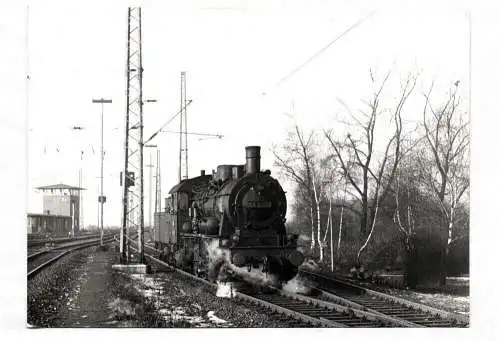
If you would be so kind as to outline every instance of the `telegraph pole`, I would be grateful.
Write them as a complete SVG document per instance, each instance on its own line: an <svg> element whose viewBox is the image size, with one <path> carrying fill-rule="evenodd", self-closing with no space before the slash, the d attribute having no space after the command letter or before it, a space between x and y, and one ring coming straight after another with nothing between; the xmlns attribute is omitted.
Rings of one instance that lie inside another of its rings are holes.
<svg viewBox="0 0 500 341"><path fill-rule="evenodd" d="M187 97L186 86L186 72L184 72L183 75L183 100L184 102L180 104L183 105L184 109L184 130L185 136L184 134L185 160L185 179L188 179L188 142L187 137L188 139L187 132L187 100L186 95Z"/></svg>
<svg viewBox="0 0 500 341"><path fill-rule="evenodd" d="M154 166L152 163L152 155L150 151L150 163L144 167L149 167L149 193L148 198L149 204L148 202L149 214L149 225L148 223L149 228L151 228L152 222L152 169Z"/></svg>
<svg viewBox="0 0 500 341"><path fill-rule="evenodd" d="M179 136L180 140L179 149L179 182L183 179L181 178L188 179L188 158L187 135L187 104L188 106L186 95L186 72L181 72L181 80L180 89L181 93L180 100L180 127ZM184 165L183 162L183 153L184 155ZM184 167L184 175L182 175ZM184 139L182 138L184 134Z"/></svg>
<svg viewBox="0 0 500 341"><path fill-rule="evenodd" d="M80 194L80 200L79 198L80 204L79 202L80 208L80 213L79 226L80 230L83 230L84 226L84 220L83 216L84 212L83 205L83 194ZM83 187L84 177L83 168L81 168L81 179L80 183L81 183L80 187Z"/></svg>
<svg viewBox="0 0 500 341"><path fill-rule="evenodd" d="M99 231L99 224L100 210L100 206L98 201L97 206L97 214L96 225ZM99 193L99 185L97 185L97 193Z"/></svg>
<svg viewBox="0 0 500 341"><path fill-rule="evenodd" d="M30 133L30 95L30 75L29 44L29 6L26 6L26 12L25 43L25 87L25 126L25 157L26 163L24 176L27 181L29 179L30 159L29 137ZM25 204L26 210L29 206L29 189L30 185L29 181L25 184Z"/></svg>
<svg viewBox="0 0 500 341"><path fill-rule="evenodd" d="M182 96L183 94L182 79L183 73L181 73L181 85L180 90L181 88L180 107L180 119L179 140L179 171L178 169L179 175L179 183L182 179L182 154L183 148L182 150L182 145L183 121L183 100Z"/></svg>
<svg viewBox="0 0 500 341"><path fill-rule="evenodd" d="M99 99L93 99L91 103L97 103L101 104L101 161L100 172L101 176L100 195L98 201L100 204L100 228L101 232L100 237L100 245L103 246L103 206L106 198L103 194L103 177L104 151L103 144L104 146L103 139L103 120L104 104L108 103L112 103L112 99L106 99L103 98Z"/></svg>
<svg viewBox="0 0 500 341"><path fill-rule="evenodd" d="M83 150L80 150L79 172L78 173L78 187L80 188L78 191L78 221L77 219L78 224L77 226L79 231L81 231L83 226L84 226L83 221L83 204L82 206L83 196L81 190L83 186ZM84 129L84 127L78 126L74 126L70 128L75 131L79 131ZM73 238L75 234L74 231L74 227L76 227L75 223L72 229L72 236ZM98 217L97 221L99 221L99 211L98 213Z"/></svg>
<svg viewBox="0 0 500 341"><path fill-rule="evenodd" d="M144 166L150 168L149 173L149 203L148 207L149 211L149 226L151 229L153 219L152 218L152 166L153 168L152 159L152 155L150 151L150 160L149 164ZM157 145L155 145L147 144L143 142L143 147L150 148L157 148ZM143 102L145 103L155 103L158 101L155 99L148 99Z"/></svg>
<svg viewBox="0 0 500 341"><path fill-rule="evenodd" d="M145 166L149 168L149 218L149 225L150 229L153 226L152 221L153 221L152 214L153 210L152 209L152 199L153 193L152 188L153 190L152 179L153 175L152 174L152 169L154 166L152 162L152 155L150 151L150 160L149 164ZM144 147L151 148L155 148L158 146L156 145L146 145Z"/></svg>
<svg viewBox="0 0 500 341"><path fill-rule="evenodd" d="M82 179L82 169L80 166L79 170L78 185L79 188L78 193L78 218L79 216L78 223L78 229L81 230L81 224L80 222L82 217L81 214L81 197ZM74 237L74 227L72 230L72 237Z"/></svg>
<svg viewBox="0 0 500 341"><path fill-rule="evenodd" d="M158 148L157 153L157 160L156 175L155 204L155 212L158 212L157 213L161 212L161 178L160 155L160 151Z"/></svg>

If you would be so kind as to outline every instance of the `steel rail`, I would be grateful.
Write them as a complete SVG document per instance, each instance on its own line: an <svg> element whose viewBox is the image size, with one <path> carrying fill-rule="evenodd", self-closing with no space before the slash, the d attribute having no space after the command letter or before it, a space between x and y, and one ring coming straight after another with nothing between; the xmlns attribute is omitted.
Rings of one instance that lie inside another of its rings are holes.
<svg viewBox="0 0 500 341"><path fill-rule="evenodd" d="M27 260L29 261L33 260L41 255L49 253L53 251L56 251L68 248L68 247L85 245L87 244L91 244L97 241L100 241L100 237L99 239L96 239L79 243L75 243L70 245L64 245L56 247L51 248L34 253L30 255L28 255ZM109 238L109 234L105 237Z"/></svg>
<svg viewBox="0 0 500 341"><path fill-rule="evenodd" d="M59 244L60 243L75 241L83 240L88 239L95 238L96 236L100 236L100 234L91 234L93 235L88 235L80 236L72 238L65 238L43 239L38 239L28 240L27 243L28 248L31 247L42 245L49 243ZM108 233L108 234L104 235L107 236L112 235Z"/></svg>
<svg viewBox="0 0 500 341"><path fill-rule="evenodd" d="M367 309L360 305L351 305L349 308L344 305L337 304L322 300L298 294L283 292L283 295L299 300L310 303L333 310L344 313L351 314L357 317L361 318L365 318L372 321L379 321L384 323L388 323L394 325L398 327L422 327L422 326L400 319L389 316L372 309Z"/></svg>
<svg viewBox="0 0 500 341"><path fill-rule="evenodd" d="M334 283L338 283L346 287L352 288L363 293L377 297L384 302L402 306L413 310L424 312L434 316L438 316L443 319L448 319L464 325L469 325L469 319L465 316L432 307L405 299L377 291L362 287L353 283L343 280L307 270L300 269L300 272L313 277L318 277ZM368 311L375 311L379 314L384 314L375 309L371 309L361 304L324 290L321 290L325 296L343 305L349 305L353 307L362 307ZM399 318L397 319L406 320L403 318ZM415 324L419 324L417 321Z"/></svg>
<svg viewBox="0 0 500 341"><path fill-rule="evenodd" d="M29 280L33 278L42 270L55 262L64 256L78 250L100 244L100 240L97 241L90 242L83 243L83 244L60 253L56 256L50 259L32 270L27 273L27 279ZM105 240L107 244L108 243L114 240L113 238Z"/></svg>

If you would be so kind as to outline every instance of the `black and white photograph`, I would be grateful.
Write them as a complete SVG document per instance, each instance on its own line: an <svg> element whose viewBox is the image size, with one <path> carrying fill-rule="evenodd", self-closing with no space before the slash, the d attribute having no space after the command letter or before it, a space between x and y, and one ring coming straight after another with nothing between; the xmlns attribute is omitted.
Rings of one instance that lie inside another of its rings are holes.
<svg viewBox="0 0 500 341"><path fill-rule="evenodd" d="M475 298L470 286L485 283L474 274L484 271L496 278L496 251L473 258L473 249L483 248L475 235L495 229L496 223L477 222L478 189L471 177L482 134L475 126L474 86L482 80L474 75L475 40L499 37L487 24L494 21L485 7L475 12L468 1L317 1L173 0L132 3L67 1L2 2L0 6L0 41L4 47L2 90L5 104L1 119L4 181L7 187L4 200L22 204L22 218L3 227L14 231L23 244L6 249L4 259L19 258L20 274L16 287L24 301L6 300L5 306L15 305L22 308L21 327L33 333L48 329L163 329L178 330L237 329L282 329L299 328L304 338L310 330L412 328L454 329L466 333L472 329L474 316L494 314L470 308ZM479 296L482 300L496 284L487 283ZM483 197L495 210L497 197ZM493 325L482 336L494 339ZM22 160L22 167L8 165L15 158ZM498 179L482 179L494 187ZM484 173L496 178L495 167ZM494 140L495 128L484 134ZM498 66L487 71L498 75ZM14 173L21 180L8 180Z"/></svg>

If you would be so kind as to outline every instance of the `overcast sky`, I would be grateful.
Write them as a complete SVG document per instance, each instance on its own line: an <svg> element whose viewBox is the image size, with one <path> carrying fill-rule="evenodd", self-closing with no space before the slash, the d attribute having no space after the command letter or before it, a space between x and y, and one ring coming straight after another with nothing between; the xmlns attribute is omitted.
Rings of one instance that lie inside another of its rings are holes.
<svg viewBox="0 0 500 341"><path fill-rule="evenodd" d="M369 96L369 71L373 70L380 78L391 70L388 98L397 95L399 82L410 74L420 74L416 92L424 91L435 78L438 92L444 92L455 80L460 80L461 96L468 102L469 48L469 10L464 2L451 1L431 6L431 2L323 1L176 1L151 1L142 7L143 43L143 97L159 100L144 107L145 136L149 136L179 109L180 71L187 71L187 97L194 101L188 109L188 127L191 132L224 134L224 139L199 140L196 136L189 136L189 174L196 175L202 169L211 170L224 163L244 163L244 145L262 145L262 167L276 172L270 148L284 140L287 130L297 121L304 129L341 129L334 119L344 110L336 98L340 98L354 108L360 105L360 100ZM82 167L84 175L84 224L95 224L97 217L100 135L100 106L90 102L96 97L113 98L113 104L105 106L105 194L109 198L105 208L105 225L120 223L121 195L118 176L123 167L127 8L108 2L93 6L80 3L32 2L29 11L28 51L30 80L29 97L28 212L42 212L41 197L35 193L33 187L58 183L78 185L78 169ZM25 68L26 7L5 5L2 9L2 33L22 55L6 56L8 62ZM162 194L166 193L178 180L178 135L162 133L152 142L160 147L162 155ZM360 20L358 25L296 72L289 74ZM10 98L25 102L25 82L17 82ZM421 108L416 105L408 110L409 117L417 118ZM179 130L177 119L165 130ZM145 164L149 163L149 150L145 151ZM84 130L72 130L71 126L82 126ZM148 176L144 187L148 194Z"/></svg>

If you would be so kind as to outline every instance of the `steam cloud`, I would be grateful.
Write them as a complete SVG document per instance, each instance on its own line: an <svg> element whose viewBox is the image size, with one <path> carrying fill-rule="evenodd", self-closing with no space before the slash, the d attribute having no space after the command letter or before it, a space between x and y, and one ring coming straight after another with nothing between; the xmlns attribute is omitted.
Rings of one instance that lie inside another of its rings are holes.
<svg viewBox="0 0 500 341"><path fill-rule="evenodd" d="M224 297L231 298L235 296L236 290L233 288L231 283L226 283L217 281L218 288L217 289L216 296L219 297Z"/></svg>
<svg viewBox="0 0 500 341"><path fill-rule="evenodd" d="M285 284L284 284L282 289L287 292L305 295L309 295L312 291L313 285L307 280L297 275L292 279Z"/></svg>
<svg viewBox="0 0 500 341"><path fill-rule="evenodd" d="M217 276L218 282L224 283L228 276L228 271L236 274L246 282L255 286L268 285L277 286L279 283L278 279L275 275L264 273L259 269L252 268L250 272L245 268L236 267L235 265L231 264L228 253L219 248L217 239L206 243L206 248L208 253L209 263L209 272L213 273Z"/></svg>

